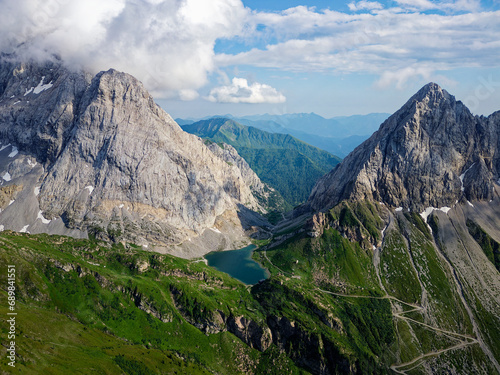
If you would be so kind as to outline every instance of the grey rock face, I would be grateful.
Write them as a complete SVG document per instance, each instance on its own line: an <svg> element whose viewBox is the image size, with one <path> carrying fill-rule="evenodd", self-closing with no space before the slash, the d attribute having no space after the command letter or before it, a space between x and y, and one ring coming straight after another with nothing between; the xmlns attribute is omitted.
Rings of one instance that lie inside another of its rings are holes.
<svg viewBox="0 0 500 375"><path fill-rule="evenodd" d="M18 63L7 56L1 55L0 67L0 138L7 143L11 143L32 154L41 162L46 163L54 162L64 148L72 129L75 116L77 116L81 99L90 82L91 77L84 73L72 73L57 62L47 62L43 64L29 63Z"/></svg>
<svg viewBox="0 0 500 375"><path fill-rule="evenodd" d="M46 219L62 217L68 227L84 231L89 230L101 236L159 245L179 244L188 238L195 237L214 225L216 219L229 210L236 211L238 204L256 210L262 209L246 182L263 185L255 175L243 177L249 171L233 167L206 147L200 139L184 132L156 103L140 82L130 75L112 70L100 73L92 79L84 73L71 73L55 61L41 65L34 63L22 64L11 62L3 55L0 62L0 142L15 145L22 154L33 155L43 168L38 184L39 190L38 203Z"/></svg>
<svg viewBox="0 0 500 375"><path fill-rule="evenodd" d="M309 197L306 207L315 211L332 207L344 199L353 200L369 199L383 202L393 207L400 207L421 212L427 207L436 207L451 206L463 198L470 200L491 199L495 193L493 188L500 175L500 113L496 112L487 118L475 116L459 101L435 84L431 83L425 86L400 109L381 125L380 129L344 159L342 163L319 181Z"/></svg>
<svg viewBox="0 0 500 375"><path fill-rule="evenodd" d="M266 208L273 209L275 205L279 206L283 204L281 196L278 202L279 203L273 202L278 194L275 189L264 183L260 179L257 175L251 168L244 158L242 158L234 147L225 143L221 144L213 143L205 141L209 149L216 155L225 161L229 165L236 169L239 169L246 185L250 187L252 194L256 197L262 208L262 213L267 213Z"/></svg>
<svg viewBox="0 0 500 375"><path fill-rule="evenodd" d="M213 153L223 160L230 166L232 166L240 170L243 177L247 186L251 187L254 192L260 194L264 194L266 189L266 185L264 184L250 167L246 161L239 155L235 148L230 145L226 144L219 145L215 143L208 143L207 146Z"/></svg>

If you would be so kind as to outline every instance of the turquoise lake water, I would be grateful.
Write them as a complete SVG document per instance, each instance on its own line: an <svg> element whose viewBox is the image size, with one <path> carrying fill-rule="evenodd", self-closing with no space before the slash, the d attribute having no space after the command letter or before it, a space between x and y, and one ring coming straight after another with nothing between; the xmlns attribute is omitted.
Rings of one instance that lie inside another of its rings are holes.
<svg viewBox="0 0 500 375"><path fill-rule="evenodd" d="M269 277L267 270L263 268L251 258L252 252L256 249L256 245L250 245L242 249L225 251L212 252L205 255L205 259L208 261L208 265L213 267L220 271L224 272L248 285L252 285L257 283L261 280Z"/></svg>

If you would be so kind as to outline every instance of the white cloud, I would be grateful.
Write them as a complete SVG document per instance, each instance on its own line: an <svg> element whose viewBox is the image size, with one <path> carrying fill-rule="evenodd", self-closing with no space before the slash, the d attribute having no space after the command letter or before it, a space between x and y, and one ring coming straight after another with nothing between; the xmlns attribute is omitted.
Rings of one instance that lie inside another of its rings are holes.
<svg viewBox="0 0 500 375"><path fill-rule="evenodd" d="M354 2L349 3L348 6L351 11L368 10L378 10L383 9L382 3L363 0L362 1Z"/></svg>
<svg viewBox="0 0 500 375"><path fill-rule="evenodd" d="M197 90L208 84L209 75L226 67L249 66L303 72L365 73L380 75L379 86L394 85L401 87L413 77L434 77L436 71L465 67L499 67L498 53L500 36L500 11L481 12L479 0L396 0L393 7L376 1L354 0L348 5L351 11L317 10L313 7L299 6L279 12L258 12L245 8L241 0L0 0L0 51L8 51L23 42L26 55L37 58L47 57L48 53L58 53L70 66L82 66L94 72L113 68L127 72L139 78L154 95L160 98L175 97L188 101L198 97ZM239 87L233 81L213 90L210 97L219 102L225 97L232 100L256 100L252 94L260 93L261 97L284 101L284 97L270 86L255 84ZM234 40L245 52L220 54L214 52L215 43L221 39ZM432 14L425 14L425 10L432 10ZM244 92L251 94L245 99Z"/></svg>
<svg viewBox="0 0 500 375"><path fill-rule="evenodd" d="M248 83L247 79L234 77L230 85L221 86L212 89L207 99L213 102L236 103L249 103L253 104L262 103L284 103L286 100L285 96L274 88L268 85L255 82L251 84Z"/></svg>
<svg viewBox="0 0 500 375"><path fill-rule="evenodd" d="M499 66L498 53L498 42L500 38L500 11L488 12L474 12L462 14L428 14L408 11L400 12L393 9L385 9L372 13L349 14L330 11L316 12L310 9L302 9L293 12L294 18L290 19L290 14L274 14L270 16L259 16L261 21L269 17L267 27L272 29L278 34L290 27L296 33L291 37L284 34L278 35L277 40L284 39L261 49L256 48L237 54L220 54L215 57L219 67L245 65L299 72L365 73L380 75L378 86L383 87L394 84L399 87L404 87L405 82L413 78L438 77L435 72L467 67L476 67L491 68ZM456 2L457 7L463 6Z"/></svg>
<svg viewBox="0 0 500 375"><path fill-rule="evenodd" d="M127 72L139 78L156 96L165 97L195 98L194 92L208 82L207 77L214 69L214 46L217 39L233 37L241 32L249 10L245 8L240 0L140 0L0 0L0 51L7 51L24 42L24 53L29 57L42 58L54 53L59 54L68 64L78 67L82 66L94 72L113 68Z"/></svg>
<svg viewBox="0 0 500 375"><path fill-rule="evenodd" d="M480 0L467 0L445 1L438 1L434 2L429 0L395 0L401 7L412 10L416 11L435 10L462 11L476 11L480 9Z"/></svg>
<svg viewBox="0 0 500 375"><path fill-rule="evenodd" d="M401 7L417 10L422 10L437 9L437 5L432 2L433 1L425 0L395 0Z"/></svg>
<svg viewBox="0 0 500 375"><path fill-rule="evenodd" d="M199 93L195 90L189 89L181 89L183 90L179 90L179 99L180 99L184 101L190 101L195 99L199 97Z"/></svg>

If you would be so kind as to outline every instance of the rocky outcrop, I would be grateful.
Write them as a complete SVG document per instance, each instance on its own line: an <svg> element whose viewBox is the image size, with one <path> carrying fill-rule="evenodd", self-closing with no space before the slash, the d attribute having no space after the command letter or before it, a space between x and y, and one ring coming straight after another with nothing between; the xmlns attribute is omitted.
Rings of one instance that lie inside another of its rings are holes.
<svg viewBox="0 0 500 375"><path fill-rule="evenodd" d="M22 211L41 211L45 220L62 219L67 227L117 241L125 240L147 245L169 246L182 243L200 235L228 211L242 212L239 206L252 210L263 211L248 184L258 191L263 185L255 174L242 163L236 152L230 155L239 162L233 167L223 157L212 152L199 138L184 132L156 103L140 82L130 75L112 70L100 73L93 78L82 72L70 72L57 61L43 63L18 63L3 54L0 60L0 141L4 146L16 147L17 158L33 156L33 162L38 164L36 185L28 186L32 193L36 188L37 208L23 207ZM16 158L0 163L0 168L7 172L15 162ZM237 223L239 234L235 235L240 243L246 229L242 223ZM216 241L218 246L231 247L232 240ZM17 180L1 181L7 184L24 182L20 174ZM25 224L33 225L29 214Z"/></svg>
<svg viewBox="0 0 500 375"><path fill-rule="evenodd" d="M16 145L19 149L33 155L40 162L49 164L55 161L65 147L73 129L75 117L79 114L81 100L90 83L92 76L83 72L71 72L56 60L39 64L34 62L28 63L18 63L14 56L9 56L2 54L0 58L0 140Z"/></svg>
<svg viewBox="0 0 500 375"><path fill-rule="evenodd" d="M328 225L328 221L326 216L323 212L319 212L315 214L307 221L307 222L305 227L307 235L314 238L319 237L323 234L324 230Z"/></svg>
<svg viewBox="0 0 500 375"><path fill-rule="evenodd" d="M272 316L268 318L268 324L271 330L273 338L273 342L282 351L286 352L298 365L307 369L313 374L328 375L338 373L357 373L356 368L351 365L346 357L340 353L336 345L321 335L312 334L304 329L296 322L292 321L285 317Z"/></svg>
<svg viewBox="0 0 500 375"><path fill-rule="evenodd" d="M272 342L271 330L266 325L260 325L254 321L243 316L236 317L230 316L226 322L228 331L232 333L250 346L260 351L266 351Z"/></svg>
<svg viewBox="0 0 500 375"><path fill-rule="evenodd" d="M306 208L315 211L331 208L343 200L362 200L366 199L383 202L391 206L421 212L428 207L450 207L463 198L470 201L478 199L489 200L494 196L494 185L500 176L500 113L498 112L486 118L472 115L462 102L456 101L454 97L433 82L425 86L400 109L381 125L380 129L369 139L357 148L339 165L316 184L306 204Z"/></svg>
<svg viewBox="0 0 500 375"><path fill-rule="evenodd" d="M234 316L230 311L229 315L218 309L210 311L200 309L196 306L186 306L186 300L184 297L184 292L174 287L171 287L171 293L175 307L188 322L206 334L214 334L227 331L233 334L251 347L263 352L268 349L272 342L271 330L266 326L264 322L259 323L245 316ZM187 302L191 305L193 303Z"/></svg>

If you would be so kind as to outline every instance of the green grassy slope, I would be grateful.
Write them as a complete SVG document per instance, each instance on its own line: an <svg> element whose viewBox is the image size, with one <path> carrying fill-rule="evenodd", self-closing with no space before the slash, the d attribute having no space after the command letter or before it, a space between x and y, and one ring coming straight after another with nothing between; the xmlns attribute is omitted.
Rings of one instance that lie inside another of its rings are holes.
<svg viewBox="0 0 500 375"><path fill-rule="evenodd" d="M332 299L328 301L322 300L320 305L329 307L331 316L339 317L348 337L347 341L337 338L336 345L342 351L353 350L363 373L375 372L380 373L392 365L398 372L410 374L427 374L431 365L433 373L449 373L467 374L474 370L484 374L496 373L495 369L477 342L471 320L461 299L459 290L446 261L433 242L433 238L426 224L418 214L397 214L390 228L385 227L379 216L388 217L378 206L367 202L343 202L325 214L327 220L320 237L309 237L306 231L300 231L277 246L264 251L258 251L255 256L275 274L281 274L296 286L314 288L322 297L326 294ZM492 346L498 342L494 328L488 324L495 321L481 306L472 308L478 312L477 319ZM307 309L297 308L298 303L288 304L289 298L277 301L270 294L265 297L275 306L287 305L283 312L292 319ZM350 324L342 319L347 315L351 323L356 320L356 330L347 331ZM378 251L378 265L373 259Z"/></svg>
<svg viewBox="0 0 500 375"><path fill-rule="evenodd" d="M0 236L0 285L7 286L6 267L10 264L16 265L17 303L17 360L15 373L64 374L68 373L139 374L300 374L317 373L322 366L341 373L349 373L353 367L364 373L380 373L384 368L380 358L394 339L389 304L385 301L359 300L347 301L319 290L313 278L306 277L302 280L275 273L270 279L249 289L238 281L199 262L137 250L133 246L109 245L88 240L77 240L60 236L36 235L2 232ZM6 315L7 289L3 286L0 292L0 313ZM373 294L381 293L360 275L359 285L369 286ZM8 324L3 319L0 326L3 335L7 334ZM12 373L4 360L0 368L6 373ZM344 242L349 251L360 252ZM247 325L238 332L233 331L239 325ZM346 262L353 263L355 259L351 254ZM7 351L3 346L0 354L5 357Z"/></svg>
<svg viewBox="0 0 500 375"><path fill-rule="evenodd" d="M269 133L256 128L244 126L234 121L223 118L215 118L215 119L200 121L190 125L186 125L182 127L185 131L218 143L224 142L233 146L262 180L280 192L283 197L291 207L299 204L305 201L316 181L340 162L339 158L286 134Z"/></svg>
<svg viewBox="0 0 500 375"><path fill-rule="evenodd" d="M8 264L16 265L17 356L15 373L34 374L102 373L107 374L223 374L266 373L269 363L284 368L288 374L306 373L297 368L288 358L274 348L262 352L249 346L227 331L219 316L243 316L257 326L265 326L265 316L259 304L243 284L199 262L193 262L168 256L115 246L111 247L90 241L43 235L32 236L4 231L0 235L0 267L1 271L0 312L4 317L7 311L6 270ZM1 319L2 340L6 338L8 323ZM6 361L2 361L0 367L3 372L12 373ZM6 347L1 347L0 354L6 358Z"/></svg>
<svg viewBox="0 0 500 375"><path fill-rule="evenodd" d="M257 250L253 256L270 270L271 278L250 288L202 263L139 250L132 245L109 245L88 240L77 240L59 236L32 235L9 232L0 232L0 315L7 313L6 266L16 264L18 326L17 339L18 355L16 373L195 374L215 373L222 374L388 374L392 373L423 374L431 367L437 373L469 373L475 369L482 374L495 373L495 369L477 342L473 325L446 261L435 245L431 232L419 215L396 213L386 228L388 213L379 204L344 202L324 214L324 225L317 237L310 237L307 230L285 233L286 238L278 245L272 243ZM486 340L493 346L498 340L494 320L479 302L470 304ZM2 319L0 326L3 336L7 334L8 324ZM11 373L5 361L0 364L2 372ZM3 345L0 355L7 356ZM465 298L472 294L467 288Z"/></svg>

